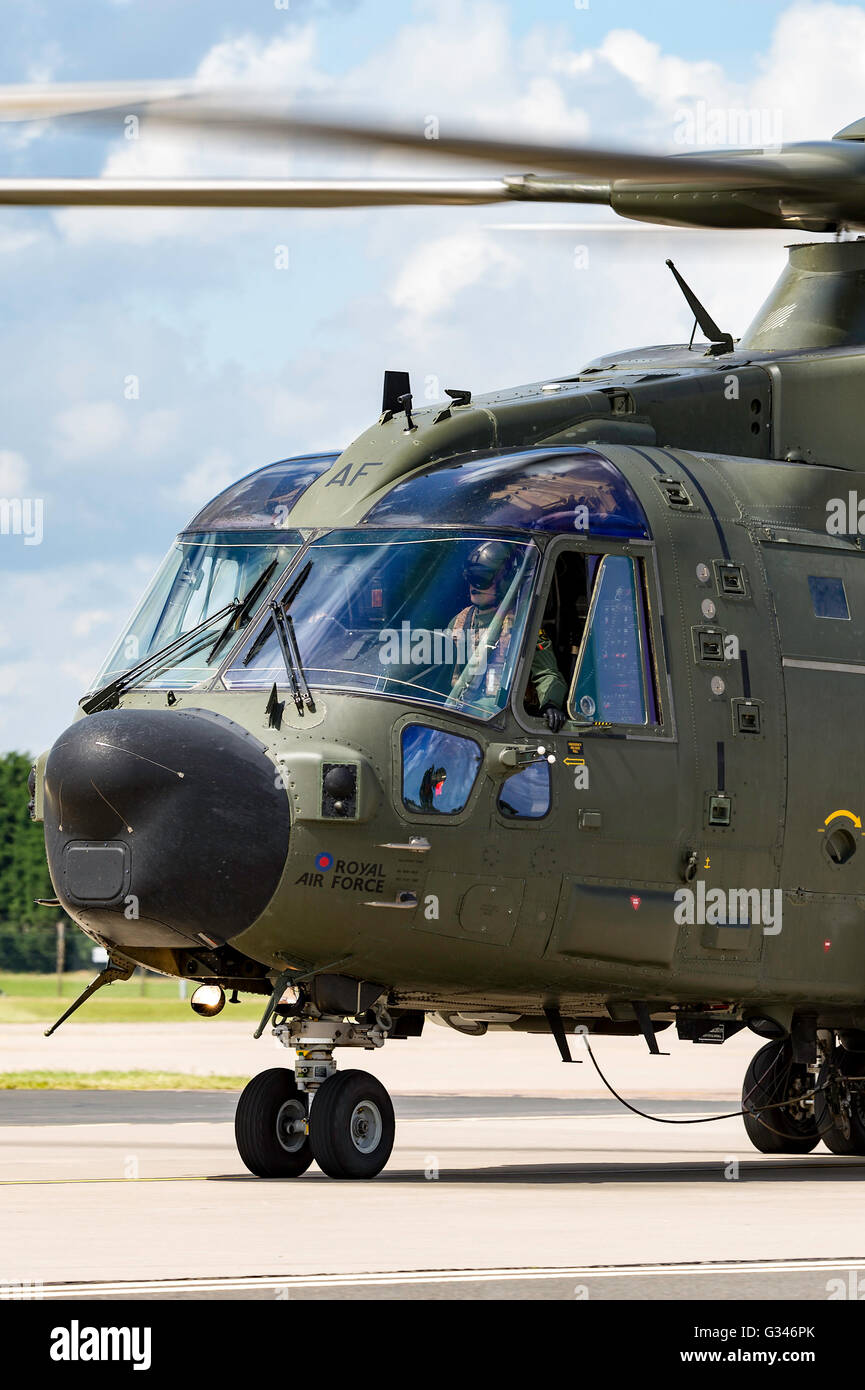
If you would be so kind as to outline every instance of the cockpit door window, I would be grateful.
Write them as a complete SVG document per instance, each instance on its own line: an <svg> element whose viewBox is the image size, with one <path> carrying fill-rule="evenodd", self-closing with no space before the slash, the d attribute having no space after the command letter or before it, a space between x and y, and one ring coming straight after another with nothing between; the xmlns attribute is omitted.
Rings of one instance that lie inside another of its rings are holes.
<svg viewBox="0 0 865 1390"><path fill-rule="evenodd" d="M569 717L585 722L637 726L657 722L657 716L648 646L648 632L641 580L636 561L628 555L603 555L598 567L568 702Z"/></svg>

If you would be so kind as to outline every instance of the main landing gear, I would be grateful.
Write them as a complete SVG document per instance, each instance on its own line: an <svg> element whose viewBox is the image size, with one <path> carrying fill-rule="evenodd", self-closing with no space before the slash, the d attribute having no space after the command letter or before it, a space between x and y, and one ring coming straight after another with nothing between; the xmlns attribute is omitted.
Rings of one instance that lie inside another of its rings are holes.
<svg viewBox="0 0 865 1390"><path fill-rule="evenodd" d="M302 1175L314 1160L329 1178L366 1179L376 1176L389 1160L395 1136L395 1120L392 1102L385 1088L375 1077L358 1069L337 1073L333 1053L335 1046L381 1047L392 1024L384 1008L372 1009L373 1022L365 1023L326 1018L294 1018L275 1026L274 1033L285 1046L297 1049L296 1069L273 1068L253 1078L240 1096L234 1122L238 1152L249 1171L262 1178L290 1178Z"/></svg>
<svg viewBox="0 0 865 1390"><path fill-rule="evenodd" d="M832 1153L846 1155L865 1155L865 1052L836 1048L822 1061L818 1078L819 1091L815 1099L815 1116L822 1140Z"/></svg>
<svg viewBox="0 0 865 1390"><path fill-rule="evenodd" d="M788 1038L768 1043L756 1053L747 1071L743 1087L742 1107L746 1132L754 1147L764 1153L809 1153L817 1144L821 1135L815 1118L813 1099L814 1082L809 1068L804 1064L794 1062L792 1043Z"/></svg>
<svg viewBox="0 0 865 1390"><path fill-rule="evenodd" d="M830 1033L819 1033L817 1040L817 1059L811 1064L794 1062L791 1039L772 1041L759 1050L752 1060L745 1077L742 1106L746 1131L753 1145L763 1153L810 1153L821 1140L832 1153L847 1155L865 1155L865 1052L849 1050ZM860 1048L864 1040L861 1035L853 1035Z"/></svg>

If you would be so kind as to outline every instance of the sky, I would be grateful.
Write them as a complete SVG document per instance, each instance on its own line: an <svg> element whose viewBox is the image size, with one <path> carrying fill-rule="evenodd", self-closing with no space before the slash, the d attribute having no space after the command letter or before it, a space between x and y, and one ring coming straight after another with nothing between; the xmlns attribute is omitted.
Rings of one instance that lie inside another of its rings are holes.
<svg viewBox="0 0 865 1390"><path fill-rule="evenodd" d="M438 399L447 385L482 391L574 373L591 358L627 346L687 340L692 320L663 263L671 255L724 329L740 336L783 267L788 233L734 235L640 228L597 208L515 205L489 208L237 211L0 209L0 498L42 508L42 538L0 533L0 750L41 751L61 733L173 538L206 500L234 479L277 458L345 445L377 417L385 368L410 370L417 400ZM0 0L0 83L169 79L257 89L328 110L339 106L413 124L434 116L442 129L471 126L499 136L682 152L703 118L754 114L755 141L825 138L865 113L865 5L834 0L720 0L711 6L686 0L412 0L65 0ZM64 122L0 126L0 177L68 175L312 176L458 172L403 156L288 148L262 150L157 134L144 120L137 140Z"/></svg>

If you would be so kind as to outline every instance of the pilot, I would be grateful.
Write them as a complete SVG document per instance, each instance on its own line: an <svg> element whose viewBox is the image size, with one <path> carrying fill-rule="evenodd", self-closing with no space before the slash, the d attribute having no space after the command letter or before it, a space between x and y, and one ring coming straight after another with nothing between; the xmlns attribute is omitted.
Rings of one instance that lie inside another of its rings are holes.
<svg viewBox="0 0 865 1390"><path fill-rule="evenodd" d="M514 576L514 560L512 548L502 541L487 541L478 546L469 556L464 572L468 586L470 603L455 616L448 628L456 634L468 630L472 635L468 650L475 650L480 633L491 625ZM550 639L542 629L538 632L526 700L537 707L552 732L558 732L568 717L564 709L568 687L559 669ZM498 637L489 652L487 669L488 693L494 693L507 653L513 629L513 610L503 617ZM454 671L452 684L456 684L461 672L459 668Z"/></svg>

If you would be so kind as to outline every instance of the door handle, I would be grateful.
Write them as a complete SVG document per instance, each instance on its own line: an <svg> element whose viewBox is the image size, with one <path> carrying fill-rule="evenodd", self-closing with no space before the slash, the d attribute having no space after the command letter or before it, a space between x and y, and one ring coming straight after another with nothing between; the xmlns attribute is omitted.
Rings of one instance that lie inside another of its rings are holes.
<svg viewBox="0 0 865 1390"><path fill-rule="evenodd" d="M556 756L545 745L533 744L501 744L495 743L488 746L485 761L485 766L488 773L493 776L506 776L516 770L530 766L543 760L551 764L556 763Z"/></svg>
<svg viewBox="0 0 865 1390"><path fill-rule="evenodd" d="M403 891L397 894L396 900L389 901L377 900L366 901L362 905L375 908L385 908L407 910L411 910L418 906L418 898L414 892Z"/></svg>

